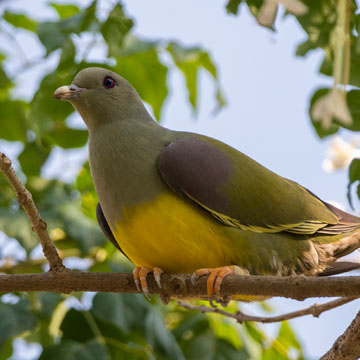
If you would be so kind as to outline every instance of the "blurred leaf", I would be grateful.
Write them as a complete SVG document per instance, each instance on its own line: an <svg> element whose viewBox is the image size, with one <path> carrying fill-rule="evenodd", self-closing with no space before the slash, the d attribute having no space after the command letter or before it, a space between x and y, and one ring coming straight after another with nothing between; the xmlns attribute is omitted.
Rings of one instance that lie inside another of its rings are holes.
<svg viewBox="0 0 360 360"><path fill-rule="evenodd" d="M81 196L81 204L83 213L87 216L96 220L96 207L98 202L98 198L91 178L90 169L88 160L83 166L76 179L76 189L80 192Z"/></svg>
<svg viewBox="0 0 360 360"><path fill-rule="evenodd" d="M228 13L235 15L237 15L239 10L239 6L242 1L243 0L229 0L226 6L226 9Z"/></svg>
<svg viewBox="0 0 360 360"><path fill-rule="evenodd" d="M319 121L314 121L311 116L312 110L314 105L318 100L329 92L329 89L318 89L313 95L310 101L309 113L310 119L311 117L312 124L317 134L320 138L323 138L327 136L335 134L339 129L339 125L337 124L333 121L329 128L324 128L321 122Z"/></svg>
<svg viewBox="0 0 360 360"><path fill-rule="evenodd" d="M10 359L12 355L13 351L12 342L13 344L13 339L9 338L4 344L2 347L0 345L0 359Z"/></svg>
<svg viewBox="0 0 360 360"><path fill-rule="evenodd" d="M76 50L71 38L67 38L64 42L62 46L62 52L60 57L59 64L57 71L65 71L72 66L74 65L75 59Z"/></svg>
<svg viewBox="0 0 360 360"><path fill-rule="evenodd" d="M47 292L38 292L40 293L35 293L37 298L35 306L36 306L36 311L41 317L46 318L51 318L56 307L59 303L59 302L64 300L64 296L60 294Z"/></svg>
<svg viewBox="0 0 360 360"><path fill-rule="evenodd" d="M50 140L54 144L61 147L66 149L73 148L83 147L87 143L88 137L88 131L86 130L75 129L67 127L63 124L59 124L59 126L56 126L54 130L50 132L46 138Z"/></svg>
<svg viewBox="0 0 360 360"><path fill-rule="evenodd" d="M122 331L127 332L131 331L141 325L149 308L148 304L141 295L109 293L98 293L93 300L93 307L91 312L95 318L114 325Z"/></svg>
<svg viewBox="0 0 360 360"><path fill-rule="evenodd" d="M96 340L92 340L86 343L79 343L71 340L67 340L62 342L59 344L45 349L39 359L40 360L102 360L108 360L110 359L105 346L97 341Z"/></svg>
<svg viewBox="0 0 360 360"><path fill-rule="evenodd" d="M17 28L22 28L29 31L34 32L35 32L37 24L36 20L31 19L26 15L25 14L13 13L9 11L6 10L3 15L3 17L6 21L12 25Z"/></svg>
<svg viewBox="0 0 360 360"><path fill-rule="evenodd" d="M16 335L19 335L23 333L28 330L33 330L36 325L37 321L36 317L32 314L28 301L24 299L20 299L18 303L14 304L5 304L0 301L0 350L8 339Z"/></svg>
<svg viewBox="0 0 360 360"><path fill-rule="evenodd" d="M278 350L275 346L271 346L271 347L264 349L263 353L262 360L275 360L273 359L280 360L289 360L289 357L285 354L281 352L278 351Z"/></svg>
<svg viewBox="0 0 360 360"><path fill-rule="evenodd" d="M40 147L36 142L30 142L32 143L27 143L18 158L20 164L23 172L28 176L36 176L40 174L41 167L45 162L50 153L50 150L44 147Z"/></svg>
<svg viewBox="0 0 360 360"><path fill-rule="evenodd" d="M198 70L202 68L208 71L216 82L218 106L220 107L224 105L224 98L221 94L217 78L217 73L216 68L208 53L198 48L186 48L175 42L172 42L168 44L167 50L171 55L176 65L183 73L185 77L189 96L189 100L196 112L197 108L197 80Z"/></svg>
<svg viewBox="0 0 360 360"><path fill-rule="evenodd" d="M307 13L296 18L299 23L307 34L308 38L304 43L300 44L297 50L297 55L303 56L307 54L307 52L318 47L325 49L329 49L330 37L336 22L336 1L322 0L315 1L309 0L301 0L308 8Z"/></svg>
<svg viewBox="0 0 360 360"><path fill-rule="evenodd" d="M160 315L159 312L154 309L154 310L148 313L145 322L145 329L147 341L152 345L156 352L162 353L172 359L185 359L185 358L173 334L166 329L163 319Z"/></svg>
<svg viewBox="0 0 360 360"><path fill-rule="evenodd" d="M350 65L349 84L355 86L360 87L360 53L358 53L357 49L354 43L351 48ZM333 62L332 55L328 51L324 57L324 58L320 68L319 72L328 76L333 76Z"/></svg>
<svg viewBox="0 0 360 360"><path fill-rule="evenodd" d="M146 41L134 36L129 33L124 39L123 46L122 44L121 50L119 47L119 57L133 55L149 51L155 49L156 51L159 46L160 46L160 42L158 41Z"/></svg>
<svg viewBox="0 0 360 360"><path fill-rule="evenodd" d="M225 340L221 339L217 339L211 332L207 332L194 337L183 346L184 354L187 360L215 360L219 359L226 360L246 360L250 358L244 349L238 349L230 343Z"/></svg>
<svg viewBox="0 0 360 360"><path fill-rule="evenodd" d="M78 34L83 31L87 30L88 31L96 30L97 21L96 14L96 5L97 1L94 0L88 8L71 16L55 22L41 22L36 29L39 39L46 49L48 55L55 50L63 46L66 41L67 41L70 34Z"/></svg>
<svg viewBox="0 0 360 360"><path fill-rule="evenodd" d="M49 3L50 6L54 8L62 20L63 19L64 19L75 15L80 12L80 10L78 6L73 4L65 4Z"/></svg>
<svg viewBox="0 0 360 360"><path fill-rule="evenodd" d="M0 126L0 130L1 138L11 141L26 141L26 124L25 111L27 107L25 102L17 100L9 101L11 100L3 101L0 100L1 116Z"/></svg>
<svg viewBox="0 0 360 360"><path fill-rule="evenodd" d="M151 105L153 109L155 117L159 120L160 119L162 106L168 93L168 89L166 83L167 69L159 60L156 49L151 49L144 52L134 53L134 54L117 58L117 63L115 71L128 80L137 91L142 99Z"/></svg>
<svg viewBox="0 0 360 360"><path fill-rule="evenodd" d="M83 311L79 311L74 309L70 309L66 314L62 322L60 329L63 334L62 338L64 342L71 340L80 343L86 343L95 337L95 335L89 325L88 321L87 321ZM81 331L78 330L81 329Z"/></svg>
<svg viewBox="0 0 360 360"><path fill-rule="evenodd" d="M118 2L111 11L107 19L103 24L100 29L103 36L108 46L108 56L113 56L115 57L121 55L122 46L124 39L125 35L129 32L133 25L133 21L124 14L123 6Z"/></svg>
<svg viewBox="0 0 360 360"><path fill-rule="evenodd" d="M262 344L263 340L263 335L252 322L244 322L243 325L246 329L248 333L253 339L256 342Z"/></svg>
<svg viewBox="0 0 360 360"><path fill-rule="evenodd" d="M355 182L358 181L360 181L360 159L356 158L354 159L353 159L349 167L349 186Z"/></svg>
<svg viewBox="0 0 360 360"><path fill-rule="evenodd" d="M293 348L297 350L301 350L301 346L293 331L289 325L290 324L286 321L282 321L280 325L280 327L277 340L280 341L283 346L288 350L291 348Z"/></svg>
<svg viewBox="0 0 360 360"><path fill-rule="evenodd" d="M360 159L353 159L349 167L349 181L347 191L347 197L350 205L353 210L354 208L351 196L351 186L354 182L359 181L360 181Z"/></svg>
<svg viewBox="0 0 360 360"><path fill-rule="evenodd" d="M10 78L7 75L3 67L3 61L5 58L5 56L4 55L0 53L0 101L9 99L8 98L8 90L12 88L14 85Z"/></svg>
<svg viewBox="0 0 360 360"><path fill-rule="evenodd" d="M128 310L125 308L121 294L111 293L100 293L95 296L93 303L93 307L91 311L95 317L110 323L114 325L120 329L125 332L129 332L129 325L126 318L126 314Z"/></svg>
<svg viewBox="0 0 360 360"><path fill-rule="evenodd" d="M103 245L106 240L96 221L84 215L81 210L80 201L75 201L73 193L73 188L59 181L46 181L34 178L29 185L29 189L33 194L34 200L37 199L36 203L45 220L48 224L48 229L61 228L65 233L67 238L72 239L76 242L77 246L83 255L88 254L92 248Z"/></svg>
<svg viewBox="0 0 360 360"><path fill-rule="evenodd" d="M15 213L11 213L8 208L4 208L0 207L0 230L4 232L7 236L11 238L15 238L28 253L38 244L38 240L36 236L33 232L31 228L29 220L25 214L22 209Z"/></svg>
<svg viewBox="0 0 360 360"><path fill-rule="evenodd" d="M64 85L71 84L74 75L72 71L64 72L56 72L46 75L42 80L38 90L34 96L30 104L29 121L29 126L34 133L36 134L37 138L41 138L43 134L53 131L54 122L60 123L65 121L65 120L74 110L70 103L58 101L53 99L53 92L59 87Z"/></svg>

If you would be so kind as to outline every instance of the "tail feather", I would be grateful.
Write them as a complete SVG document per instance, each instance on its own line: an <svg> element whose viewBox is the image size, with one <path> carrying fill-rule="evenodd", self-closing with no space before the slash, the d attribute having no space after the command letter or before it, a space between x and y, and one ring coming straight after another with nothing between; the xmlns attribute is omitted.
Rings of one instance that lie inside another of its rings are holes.
<svg viewBox="0 0 360 360"><path fill-rule="evenodd" d="M332 264L326 269L317 275L320 276L329 276L343 273L355 270L360 268L360 263L353 262L337 261Z"/></svg>

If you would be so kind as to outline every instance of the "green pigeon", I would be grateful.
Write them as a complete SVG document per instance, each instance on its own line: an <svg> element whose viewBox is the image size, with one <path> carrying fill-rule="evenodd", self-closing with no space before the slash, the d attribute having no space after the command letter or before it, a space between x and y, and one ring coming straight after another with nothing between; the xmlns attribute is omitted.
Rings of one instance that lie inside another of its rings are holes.
<svg viewBox="0 0 360 360"><path fill-rule="evenodd" d="M62 86L55 91L54 98L69 101L82 117L89 131L89 159L92 178L99 198L97 213L99 225L109 240L135 264L134 279L139 289L149 296L146 276L152 272L159 287L161 273L193 273L194 282L199 276L208 275L207 291L209 299L218 299L221 283L225 276L232 274L269 275L329 275L352 270L359 264L335 261L339 258L350 253L360 246L360 219L324 202L311 192L297 183L279 176L237 150L215 139L194 133L174 131L164 128L151 118L134 88L118 74L103 68L91 67L80 71L69 86Z"/></svg>

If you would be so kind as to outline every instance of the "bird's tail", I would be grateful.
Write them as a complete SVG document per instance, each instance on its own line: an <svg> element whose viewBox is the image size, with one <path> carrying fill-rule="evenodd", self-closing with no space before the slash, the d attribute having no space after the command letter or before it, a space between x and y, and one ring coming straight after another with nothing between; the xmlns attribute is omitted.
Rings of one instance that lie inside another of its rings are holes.
<svg viewBox="0 0 360 360"><path fill-rule="evenodd" d="M333 242L329 243L322 243L315 245L319 256L319 263L324 263L325 267L324 270L317 274L320 276L328 276L342 273L354 270L360 268L360 263L355 262L341 261L336 260L340 258L351 253L356 249L360 248L360 230L355 231Z"/></svg>

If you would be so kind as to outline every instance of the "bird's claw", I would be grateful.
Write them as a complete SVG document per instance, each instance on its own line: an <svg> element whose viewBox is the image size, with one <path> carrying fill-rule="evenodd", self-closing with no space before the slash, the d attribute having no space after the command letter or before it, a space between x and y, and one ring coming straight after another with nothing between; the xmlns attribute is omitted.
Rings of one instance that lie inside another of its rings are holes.
<svg viewBox="0 0 360 360"><path fill-rule="evenodd" d="M147 276L150 272L154 274L155 281L156 283L160 289L162 288L161 281L161 275L163 272L163 270L157 267L155 267L152 269L145 267L140 267L136 266L133 271L133 275L135 284L138 291L143 293L149 301L151 301L151 297L148 286L147 281Z"/></svg>
<svg viewBox="0 0 360 360"><path fill-rule="evenodd" d="M208 275L207 282L207 294L209 302L212 307L216 307L213 302L213 300L225 307L228 305L231 300L231 296L227 296L221 297L220 292L221 285L225 277L229 275L249 275L248 271L238 266L232 265L234 266L227 266L216 268L206 268L197 270L192 274L191 279L192 284L195 286L198 278L203 276Z"/></svg>

